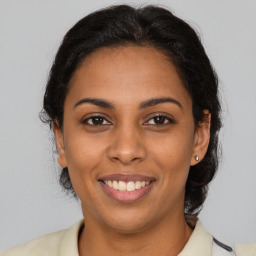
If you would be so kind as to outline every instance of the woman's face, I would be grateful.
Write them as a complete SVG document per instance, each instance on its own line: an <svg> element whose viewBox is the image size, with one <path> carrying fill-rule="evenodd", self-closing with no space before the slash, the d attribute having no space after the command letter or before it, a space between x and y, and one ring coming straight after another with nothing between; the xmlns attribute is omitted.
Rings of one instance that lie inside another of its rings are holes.
<svg viewBox="0 0 256 256"><path fill-rule="evenodd" d="M144 47L128 46L130 47L106 48L100 49L91 54L76 71L70 83L70 88L64 104L64 119L62 132L55 126L55 133L59 155L58 162L63 167L68 167L71 180L74 188L81 201L85 220L93 222L115 230L126 232L132 232L142 230L170 218L176 219L184 215L184 204L185 186L190 166L196 164L195 156L203 157L207 148L209 137L209 125L202 124L195 130L192 112L192 101L173 65L160 51L150 47Z"/></svg>

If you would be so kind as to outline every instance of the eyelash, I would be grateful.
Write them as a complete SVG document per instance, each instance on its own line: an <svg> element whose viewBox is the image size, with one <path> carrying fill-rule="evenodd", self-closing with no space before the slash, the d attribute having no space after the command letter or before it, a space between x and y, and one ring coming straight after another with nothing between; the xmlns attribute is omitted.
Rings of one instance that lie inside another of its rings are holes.
<svg viewBox="0 0 256 256"><path fill-rule="evenodd" d="M104 126L112 124L104 117L99 115L95 115L87 118L81 121L83 125L92 126ZM152 117L146 122L143 124L150 122L148 121L152 120L156 121L155 118L164 118L164 123L160 124L145 124L151 126L151 125L159 127L162 127L166 125L175 124L176 122L175 120L171 118L161 114L158 114ZM93 124L93 118L95 120L96 118L100 118L103 123L100 124ZM89 119L90 121L91 119L92 123L89 123ZM107 123L105 123L103 122L107 121Z"/></svg>
<svg viewBox="0 0 256 256"><path fill-rule="evenodd" d="M154 125L158 127L161 127L167 125L174 124L176 123L174 119L171 118L164 115L158 114L150 118L147 122L147 123L151 120L157 121L153 119L159 118L164 119L164 123L160 124L147 124L150 125Z"/></svg>
<svg viewBox="0 0 256 256"><path fill-rule="evenodd" d="M92 126L94 126L109 125L110 123L110 121L109 123L105 117L98 115L94 115L96 116L92 116L87 118L83 120L82 119L82 123L85 125ZM108 124L89 124L88 121L91 120L96 119L94 118L99 118L103 119L103 123L104 121L104 120L108 122Z"/></svg>

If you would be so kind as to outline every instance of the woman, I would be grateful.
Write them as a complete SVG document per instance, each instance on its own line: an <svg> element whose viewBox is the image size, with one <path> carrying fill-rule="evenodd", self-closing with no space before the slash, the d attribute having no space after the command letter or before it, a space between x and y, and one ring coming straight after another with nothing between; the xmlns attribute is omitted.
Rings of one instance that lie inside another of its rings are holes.
<svg viewBox="0 0 256 256"><path fill-rule="evenodd" d="M218 164L218 132L221 127L217 77L204 50L196 34L190 26L165 9L152 6L136 9L124 5L108 8L89 15L78 22L66 35L54 61L45 93L43 119L53 130L59 155L58 162L63 169L60 178L61 184L81 200L84 219L69 229L52 234L47 235L2 253L3 256L12 255L75 255L153 255L234 255L231 248L222 244L205 231L201 223L196 217L200 211L207 194L208 186L216 172ZM243 245L237 248L237 255L254 255L242 253ZM250 245L246 248L252 252L255 245Z"/></svg>

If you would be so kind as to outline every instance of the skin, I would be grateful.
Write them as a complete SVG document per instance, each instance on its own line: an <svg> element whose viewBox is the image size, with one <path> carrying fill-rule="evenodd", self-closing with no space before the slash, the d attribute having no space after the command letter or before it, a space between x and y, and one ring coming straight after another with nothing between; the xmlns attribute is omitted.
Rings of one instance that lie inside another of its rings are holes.
<svg viewBox="0 0 256 256"><path fill-rule="evenodd" d="M74 188L81 201L82 208L86 226L81 232L78 245L80 255L152 255L177 255L183 248L191 235L192 230L187 224L184 218L184 206L185 186L190 166L196 164L203 159L208 147L210 130L210 115L208 111L204 111L207 115L204 121L195 128L192 112L192 100L178 75L174 66L163 53L152 47L126 46L128 47L103 48L94 52L84 60L82 64L75 72L70 83L70 88L64 104L64 115L63 130L59 129L58 124L53 125L59 154L58 161L61 167L68 167L71 180ZM105 193L98 181L100 177L114 173L127 174L138 174L153 177L155 181L150 191L143 198L131 203L124 203L116 201ZM140 109L140 104L151 98L171 97L181 104L166 102ZM74 106L84 98L99 98L112 103L114 109L104 108L87 102ZM93 125L93 119L87 119L95 115L103 117L104 122L99 125ZM162 119L163 125L157 125L157 120L153 118L160 115L167 117ZM198 154L200 161L194 160ZM167 118L174 120L170 122Z"/></svg>

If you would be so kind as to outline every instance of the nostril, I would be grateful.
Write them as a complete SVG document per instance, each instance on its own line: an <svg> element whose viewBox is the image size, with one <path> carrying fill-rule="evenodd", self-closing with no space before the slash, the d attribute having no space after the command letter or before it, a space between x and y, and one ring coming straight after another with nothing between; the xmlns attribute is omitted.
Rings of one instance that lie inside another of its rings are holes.
<svg viewBox="0 0 256 256"><path fill-rule="evenodd" d="M118 143L114 143L107 149L106 154L107 152L107 157L112 161L119 162L125 164L125 165L137 162L138 161L145 159L146 155L146 150L142 144L136 144L129 142L126 141L126 143L118 141Z"/></svg>

